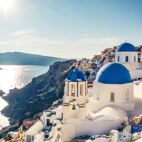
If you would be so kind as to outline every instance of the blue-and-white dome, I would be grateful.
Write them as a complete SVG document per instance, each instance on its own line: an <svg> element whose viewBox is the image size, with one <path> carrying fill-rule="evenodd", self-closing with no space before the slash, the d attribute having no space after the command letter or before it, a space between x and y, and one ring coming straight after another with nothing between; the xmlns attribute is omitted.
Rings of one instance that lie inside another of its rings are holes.
<svg viewBox="0 0 142 142"><path fill-rule="evenodd" d="M119 63L110 63L105 65L99 70L99 72L97 74L96 78L96 82L107 84L121 84L128 83L132 82L132 80L129 72L127 68L121 64Z"/></svg>
<svg viewBox="0 0 142 142"><path fill-rule="evenodd" d="M129 43L124 43L120 45L117 47L117 52L136 52L137 51L135 46Z"/></svg>
<svg viewBox="0 0 142 142"><path fill-rule="evenodd" d="M84 81L86 80L85 77L84 73L80 71L76 68L71 71L70 72L67 78L67 80L72 81L81 81L79 80Z"/></svg>

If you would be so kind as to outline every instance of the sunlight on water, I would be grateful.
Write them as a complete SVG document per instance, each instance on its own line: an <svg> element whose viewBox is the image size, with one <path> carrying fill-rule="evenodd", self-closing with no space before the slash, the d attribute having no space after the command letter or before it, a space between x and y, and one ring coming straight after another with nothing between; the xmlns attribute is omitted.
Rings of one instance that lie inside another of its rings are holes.
<svg viewBox="0 0 142 142"><path fill-rule="evenodd" d="M0 104L1 108L0 106L0 111L6 106L8 105L7 102L0 97Z"/></svg>
<svg viewBox="0 0 142 142"><path fill-rule="evenodd" d="M8 118L7 118L0 113L0 130L4 127L9 126L9 122ZM8 105L7 102L0 97L0 105L1 103L0 107L0 111L6 106Z"/></svg>
<svg viewBox="0 0 142 142"><path fill-rule="evenodd" d="M9 119L4 116L0 114L0 130L2 130L2 128L9 126Z"/></svg>
<svg viewBox="0 0 142 142"><path fill-rule="evenodd" d="M16 68L15 66L7 66L3 68L2 69L0 72L0 83L1 81L0 86L1 89L6 91L7 93L9 88L10 88L10 89L14 87L16 82L15 78L17 73Z"/></svg>
<svg viewBox="0 0 142 142"><path fill-rule="evenodd" d="M49 67L47 66L24 66L8 65L0 65L0 90L2 90L6 93L8 93L10 89L17 88L21 88L26 85L30 82L31 82L33 77L36 77L48 71ZM0 129L9 125L9 123L8 118L7 118L0 113ZM4 101L0 96L0 111L6 106L8 105L6 101Z"/></svg>
<svg viewBox="0 0 142 142"><path fill-rule="evenodd" d="M45 66L47 67L41 66L24 66L8 65L1 65L0 68L3 68L0 71L0 90L2 90L6 93L8 93L10 89L12 89L16 87L16 88L20 88L24 86L32 80L32 78L37 76L41 74L46 72L47 71L49 67Z"/></svg>

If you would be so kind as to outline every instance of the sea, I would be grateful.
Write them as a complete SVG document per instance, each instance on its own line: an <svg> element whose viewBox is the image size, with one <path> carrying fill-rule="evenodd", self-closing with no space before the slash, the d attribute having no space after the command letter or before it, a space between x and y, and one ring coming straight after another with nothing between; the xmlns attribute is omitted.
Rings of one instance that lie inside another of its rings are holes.
<svg viewBox="0 0 142 142"><path fill-rule="evenodd" d="M15 88L21 88L28 84L28 83L32 81L33 78L38 76L42 74L47 72L49 70L49 66L43 66L19 65L0 65L0 91L1 89L4 93L5 91L5 95L8 95L9 90ZM0 130L4 127L8 126L9 124L8 118L7 118L0 113ZM0 99L0 111L5 108L8 104L1 96Z"/></svg>

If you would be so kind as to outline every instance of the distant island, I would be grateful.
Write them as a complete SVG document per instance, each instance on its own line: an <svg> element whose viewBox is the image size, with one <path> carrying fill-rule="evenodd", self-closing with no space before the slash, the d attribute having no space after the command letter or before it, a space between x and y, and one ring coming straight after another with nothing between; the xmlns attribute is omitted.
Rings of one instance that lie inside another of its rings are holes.
<svg viewBox="0 0 142 142"><path fill-rule="evenodd" d="M63 61L66 59L58 58L54 57L46 56L31 54L24 53L18 52L7 52L5 53L0 53L0 65L41 65L46 66L46 65L48 66L52 64L57 61Z"/></svg>

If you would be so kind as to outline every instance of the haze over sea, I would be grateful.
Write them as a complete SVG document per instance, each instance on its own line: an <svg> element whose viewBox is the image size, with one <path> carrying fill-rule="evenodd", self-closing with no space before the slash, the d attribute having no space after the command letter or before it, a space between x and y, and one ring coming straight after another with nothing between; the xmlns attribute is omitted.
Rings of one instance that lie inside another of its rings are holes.
<svg viewBox="0 0 142 142"><path fill-rule="evenodd" d="M50 66L41 66L19 65L0 65L0 90L4 91L6 94L8 93L10 89L17 88L21 88L28 84L31 80L32 82L32 78L36 77L48 71L49 67ZM4 116L0 114L0 128L8 125L8 119L4 117ZM8 106L7 102L5 102L0 96L0 112L7 104Z"/></svg>

